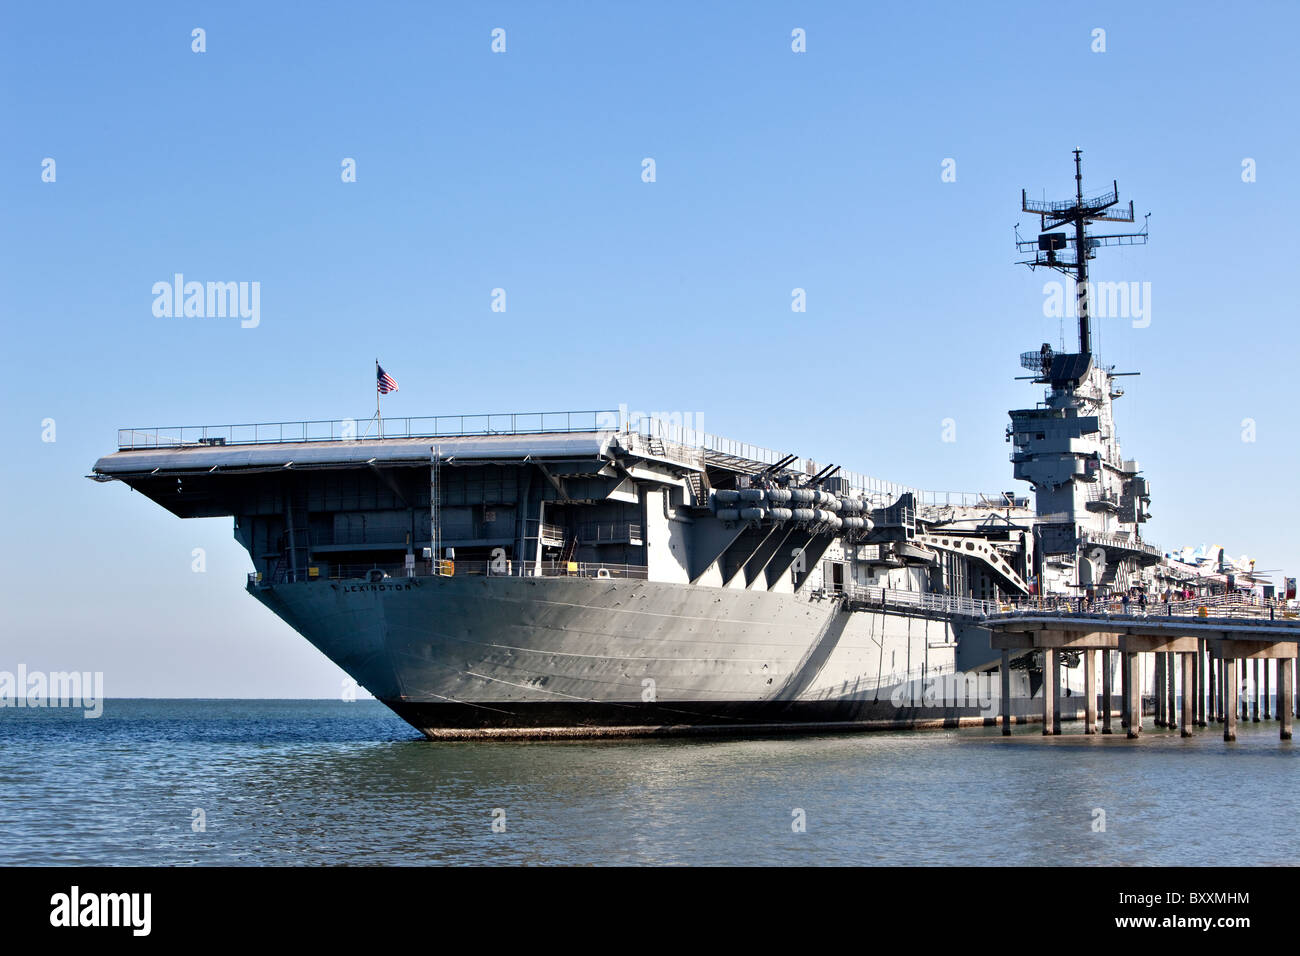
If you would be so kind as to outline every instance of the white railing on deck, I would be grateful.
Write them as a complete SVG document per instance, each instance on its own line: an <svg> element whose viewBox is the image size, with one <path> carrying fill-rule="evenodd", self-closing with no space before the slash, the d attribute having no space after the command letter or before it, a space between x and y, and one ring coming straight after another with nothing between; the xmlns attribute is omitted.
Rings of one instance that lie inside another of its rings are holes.
<svg viewBox="0 0 1300 956"><path fill-rule="evenodd" d="M172 448L210 444L215 445L348 441L375 439L417 438L584 432L616 429L618 420L618 410L590 410L531 413L513 413L384 418L382 423L373 418L196 426L174 426L118 429L118 450L145 448Z"/></svg>
<svg viewBox="0 0 1300 956"><path fill-rule="evenodd" d="M874 586L861 586L853 585L845 592L850 601L885 607L892 606L909 606L948 614L975 617L996 613L1002 605L997 602L950 595L893 589Z"/></svg>
<svg viewBox="0 0 1300 956"><path fill-rule="evenodd" d="M771 449L688 428L653 417L640 417L624 423L620 409L531 413L513 413L386 418L380 423L373 418L217 425L128 428L118 430L118 450L150 448L181 448L189 446L351 441L374 439L454 437L599 431L618 431L624 435L659 439L677 447L663 449L667 457L699 466L704 451L768 467L788 456ZM836 475L883 507L909 491L916 497L917 507L1006 507L999 493L928 491L841 468ZM786 469L810 475L817 468L809 459L795 458Z"/></svg>
<svg viewBox="0 0 1300 956"><path fill-rule="evenodd" d="M631 433L676 444L685 448L708 451L761 465L772 465L787 457L785 453L688 428L653 417L640 417L628 427L636 429ZM915 496L918 507L986 507L1006 508L1006 503L1001 494L969 492L928 491L841 468L833 477L844 478L852 488L877 500L880 506L892 503L901 495L910 492ZM809 473L809 459L797 458L786 467L790 472Z"/></svg>
<svg viewBox="0 0 1300 956"><path fill-rule="evenodd" d="M1109 532L1103 532L1083 529L1080 534L1081 541L1085 544L1094 544L1126 550L1136 551L1162 557L1165 552L1157 546L1140 539L1127 537Z"/></svg>

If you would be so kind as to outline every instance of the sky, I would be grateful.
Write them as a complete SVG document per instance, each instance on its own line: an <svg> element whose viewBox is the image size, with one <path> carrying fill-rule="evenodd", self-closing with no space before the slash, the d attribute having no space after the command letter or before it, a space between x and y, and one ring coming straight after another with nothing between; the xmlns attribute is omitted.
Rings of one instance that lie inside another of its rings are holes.
<svg viewBox="0 0 1300 956"><path fill-rule="evenodd" d="M5 330L0 390L9 440L0 486L9 505L0 573L7 585L0 631L0 669L104 671L107 696L338 697L343 673L241 589L251 565L227 518L181 521L124 486L85 480L122 427L369 417L376 357L401 385L385 402L385 416L628 408L694 415L707 431L931 490L1028 492L1011 478L1006 412L1042 398L1018 365L1018 353L1061 343L1062 319L1045 314L1044 283L1064 278L1016 265L1015 227L1032 239L1039 226L1019 200L1073 195L1072 148L1083 148L1086 193L1118 186L1150 233L1149 245L1100 251L1093 278L1139 284L1146 316L1098 319L1095 349L1101 362L1134 372L1115 411L1125 457L1138 459L1153 488L1148 539L1167 548L1218 544L1293 576L1300 567L1295 521L1297 301L1291 277L1300 250L1294 50L1300 7L1292 3L889 4L877 3L223 3L6 4L0 23L0 305ZM186 280L259 283L258 319L157 315L155 285Z"/></svg>

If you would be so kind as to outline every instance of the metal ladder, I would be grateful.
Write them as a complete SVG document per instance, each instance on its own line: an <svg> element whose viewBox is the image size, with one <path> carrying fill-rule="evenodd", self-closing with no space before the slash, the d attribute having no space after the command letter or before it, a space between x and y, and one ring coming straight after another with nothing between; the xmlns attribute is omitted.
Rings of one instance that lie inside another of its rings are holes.
<svg viewBox="0 0 1300 956"><path fill-rule="evenodd" d="M577 535L576 532L568 536L559 560L561 567L567 567L568 563L573 560L577 544Z"/></svg>
<svg viewBox="0 0 1300 956"><path fill-rule="evenodd" d="M693 498L696 507L707 508L709 503L709 489L706 475L699 472L687 472L686 476Z"/></svg>
<svg viewBox="0 0 1300 956"><path fill-rule="evenodd" d="M286 526L287 546L285 556L287 560L290 572L297 580L305 580L308 576L308 567L310 556L309 518L305 485L295 485L289 492L289 503Z"/></svg>

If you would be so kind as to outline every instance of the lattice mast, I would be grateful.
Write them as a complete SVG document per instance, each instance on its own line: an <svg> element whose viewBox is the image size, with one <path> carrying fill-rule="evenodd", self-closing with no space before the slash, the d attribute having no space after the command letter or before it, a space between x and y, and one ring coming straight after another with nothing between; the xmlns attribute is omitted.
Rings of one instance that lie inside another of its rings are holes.
<svg viewBox="0 0 1300 956"><path fill-rule="evenodd" d="M1026 190L1022 190L1022 211L1040 215L1040 234L1036 240L1021 240L1017 232L1017 252L1035 252L1035 258L1021 261L1032 269L1040 266L1051 268L1075 278L1080 354L1090 356L1092 347L1089 302L1088 260L1095 257L1096 249L1103 246L1145 244L1147 240L1146 226L1141 232L1088 236L1088 223L1100 221L1135 222L1134 208L1131 200L1126 210L1120 207L1117 181L1113 181L1112 190L1089 198L1084 198L1080 148L1073 151L1075 166L1076 192L1074 199L1061 201L1029 200ZM1073 236L1051 230L1067 225L1073 228ZM1067 253L1073 244L1073 259Z"/></svg>

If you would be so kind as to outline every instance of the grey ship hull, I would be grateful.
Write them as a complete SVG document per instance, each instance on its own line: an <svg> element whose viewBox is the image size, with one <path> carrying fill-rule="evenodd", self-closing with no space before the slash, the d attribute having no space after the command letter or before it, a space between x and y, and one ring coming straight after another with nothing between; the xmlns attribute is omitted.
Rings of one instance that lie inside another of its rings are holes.
<svg viewBox="0 0 1300 956"><path fill-rule="evenodd" d="M381 583L321 580L251 587L249 591L397 714L431 738L595 736L889 729L992 723L1000 705L969 693L943 694L943 680L953 689L959 636L971 667L982 636L985 662L990 663L986 632L947 621L882 610L845 611L835 600L805 600L788 594L632 580L486 576L387 578ZM1031 721L1042 706L1032 704L1027 674L1012 674L1012 713ZM1078 698L1062 700L1065 720L1075 718L1083 703Z"/></svg>

